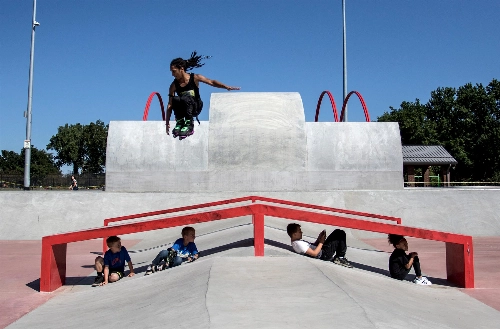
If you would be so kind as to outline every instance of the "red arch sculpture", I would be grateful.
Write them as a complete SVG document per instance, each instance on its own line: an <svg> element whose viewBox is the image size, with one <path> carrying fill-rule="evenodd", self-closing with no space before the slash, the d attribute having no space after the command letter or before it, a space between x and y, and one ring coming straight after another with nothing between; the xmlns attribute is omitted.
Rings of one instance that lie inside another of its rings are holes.
<svg viewBox="0 0 500 329"><path fill-rule="evenodd" d="M149 97L146 104L144 111L143 117L143 121L147 121L148 117L149 110L150 106L152 100L155 95L158 97L160 104L162 115L162 120L165 121L165 112L163 103L161 95L157 92L152 92Z"/></svg>
<svg viewBox="0 0 500 329"><path fill-rule="evenodd" d="M366 104L362 96L359 92L355 91L351 91L346 97L343 103L340 120L340 122L343 122L345 110L345 108L350 97L354 92L358 97L360 101L364 111L365 117L366 122L370 122L370 118ZM329 91L323 91L320 96L318 102L316 110L315 121L316 122L318 122L320 106L324 94L328 94L330 101L332 105L332 109L334 114L334 118L335 122L339 122L338 118L337 111L334 99L332 95Z"/></svg>
<svg viewBox="0 0 500 329"><path fill-rule="evenodd" d="M365 117L366 122L370 122L370 117L366 105L362 96L359 92L355 91L351 91L346 97L343 104L341 114L340 121L343 122L344 116L345 108L349 99L351 95L355 93L358 97L360 101L364 111Z"/></svg>
<svg viewBox="0 0 500 329"><path fill-rule="evenodd" d="M335 122L339 122L338 117L338 115L336 105L334 99L332 95L329 91L323 91L320 96L317 105L315 118L315 122L318 122L320 106L322 101L323 96L326 94L329 96L332 107Z"/></svg>

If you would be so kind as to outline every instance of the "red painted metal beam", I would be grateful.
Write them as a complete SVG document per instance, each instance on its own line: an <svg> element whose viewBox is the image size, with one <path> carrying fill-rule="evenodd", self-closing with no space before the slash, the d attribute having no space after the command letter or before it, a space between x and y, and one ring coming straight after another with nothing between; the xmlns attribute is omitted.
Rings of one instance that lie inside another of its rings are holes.
<svg viewBox="0 0 500 329"><path fill-rule="evenodd" d="M257 256L264 256L264 214L258 213L254 213L252 219L254 220L252 220L254 228L254 255Z"/></svg>
<svg viewBox="0 0 500 329"><path fill-rule="evenodd" d="M192 214L128 224L119 225L61 234L42 237L42 254L41 265L40 292L48 292L53 291L61 286L65 281L66 265L66 244L68 243L107 237L114 235L121 235L148 231L172 227L181 226L212 221L224 219L244 216L253 214L250 206L243 206L239 207Z"/></svg>
<svg viewBox="0 0 500 329"><path fill-rule="evenodd" d="M447 260L447 278L461 287L474 288L474 275L472 241L472 237L468 236L431 230L409 227L329 214L314 212L307 210L293 209L272 205L251 203L253 204L231 208L202 212L195 214L177 216L169 218L156 219L137 223L125 224L62 234L47 236L42 239L42 251L40 291L52 291L64 284L66 269L66 243L101 238L113 235L120 235L212 221L249 215L253 215L255 256L264 256L264 215L269 216L323 224L383 233L392 233L426 239L446 242ZM257 200L268 202L275 199L269 199L252 196L247 198L253 202ZM282 203L288 205L297 203L279 200Z"/></svg>
<svg viewBox="0 0 500 329"><path fill-rule="evenodd" d="M449 281L454 283L461 287L470 288L474 288L474 268L472 248L472 237L463 235L438 231L377 222L356 219L327 214L313 213L306 211L259 204L251 206L254 212L263 213L267 216L289 219L343 227L387 234L390 233L431 240L446 242L447 258L447 277Z"/></svg>
<svg viewBox="0 0 500 329"><path fill-rule="evenodd" d="M362 212L348 210L344 209L321 206L297 202L277 199L257 196L248 196L246 197L236 198L213 202L181 207L173 208L162 210L142 213L118 217L110 218L104 220L104 226L106 226L113 222L122 221L132 219L142 218L166 214L209 207L252 201L253 204L256 201L260 201L306 208L341 213L358 216L394 221L401 225L401 218L395 217Z"/></svg>

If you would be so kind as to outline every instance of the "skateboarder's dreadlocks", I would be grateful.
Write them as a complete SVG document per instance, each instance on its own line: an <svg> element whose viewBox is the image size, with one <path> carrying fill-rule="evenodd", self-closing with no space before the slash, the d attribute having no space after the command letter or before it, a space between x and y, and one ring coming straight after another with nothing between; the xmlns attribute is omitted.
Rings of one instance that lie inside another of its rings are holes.
<svg viewBox="0 0 500 329"><path fill-rule="evenodd" d="M201 63L201 60L205 59L209 59L213 56L209 56L197 55L197 51L193 51L189 59L185 60L182 58L177 58L171 61L170 65L171 67L173 66L179 69L183 67L186 72L194 68L198 68L202 67L205 63Z"/></svg>
<svg viewBox="0 0 500 329"><path fill-rule="evenodd" d="M174 138L178 136L180 140L194 134L193 116L197 118L202 109L203 103L200 97L199 90L199 83L200 81L214 87L221 88L228 90L238 90L241 88L228 86L215 80L209 79L199 74L185 73L193 68L199 68L203 66L202 60L211 58L211 56L198 55L196 51L193 51L189 59L176 58L170 62L170 70L174 79L169 88L169 100L166 117L167 125L167 135L169 132L169 121L173 110L175 114L176 122L176 127L171 131Z"/></svg>

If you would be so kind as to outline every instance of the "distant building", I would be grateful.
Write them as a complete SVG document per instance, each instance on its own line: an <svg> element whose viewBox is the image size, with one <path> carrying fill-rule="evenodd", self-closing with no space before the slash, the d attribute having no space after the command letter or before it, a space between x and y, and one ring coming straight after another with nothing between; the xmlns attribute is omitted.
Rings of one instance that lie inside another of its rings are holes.
<svg viewBox="0 0 500 329"><path fill-rule="evenodd" d="M402 145L403 161L403 173L407 175L407 186L430 186L430 166L440 166L441 168L439 173L440 181L445 186L450 186L450 168L458 163L451 154L449 154L443 146L437 145L426 146L422 145ZM420 167L422 170L423 182L418 184L415 183L415 169Z"/></svg>

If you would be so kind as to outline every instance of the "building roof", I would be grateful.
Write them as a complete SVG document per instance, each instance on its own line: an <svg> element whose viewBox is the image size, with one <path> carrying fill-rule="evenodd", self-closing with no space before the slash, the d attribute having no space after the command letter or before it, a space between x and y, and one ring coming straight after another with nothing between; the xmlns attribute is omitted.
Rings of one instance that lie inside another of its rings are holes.
<svg viewBox="0 0 500 329"><path fill-rule="evenodd" d="M420 145L402 145L403 161L403 165L455 165L458 163L446 150L443 146L437 145L428 146Z"/></svg>

